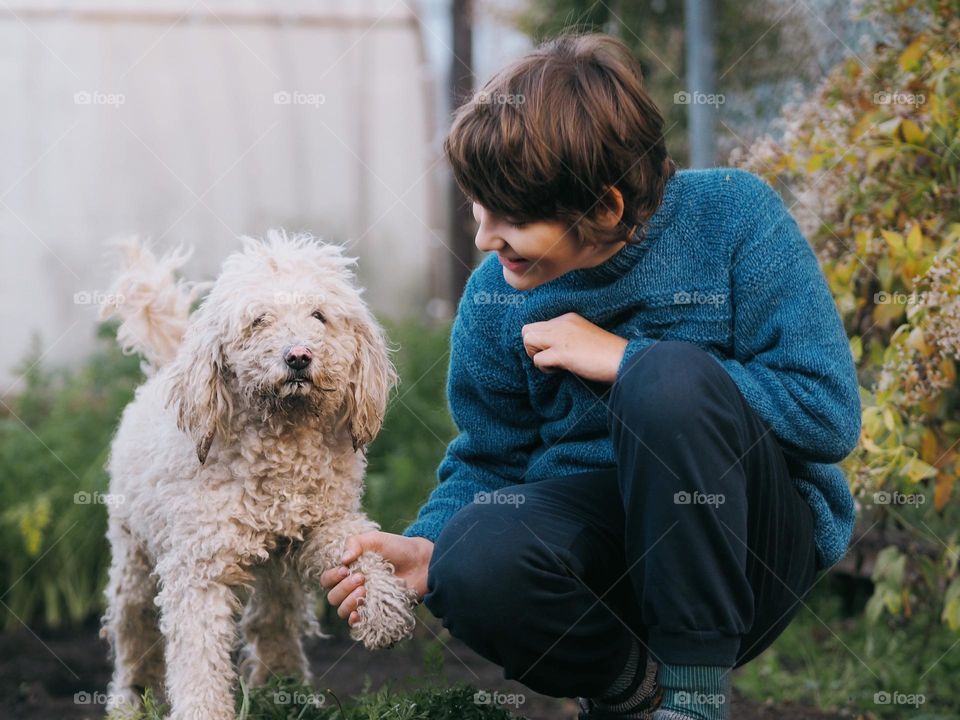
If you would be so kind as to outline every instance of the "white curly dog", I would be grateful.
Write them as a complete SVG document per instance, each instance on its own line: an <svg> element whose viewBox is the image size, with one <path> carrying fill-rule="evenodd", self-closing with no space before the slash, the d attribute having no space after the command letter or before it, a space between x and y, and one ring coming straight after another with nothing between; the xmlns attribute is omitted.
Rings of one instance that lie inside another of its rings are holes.
<svg viewBox="0 0 960 720"><path fill-rule="evenodd" d="M178 249L160 258L135 240L123 243L127 265L109 294L121 302L101 308L101 316L121 318L118 339L125 351L142 353L148 377L124 412L111 448L109 522L112 557L102 634L111 642L116 666L108 693L108 709L139 706L142 688L152 687L169 701L173 720L232 720L237 673L230 654L243 634L240 669L252 685L263 683L273 674L310 677L300 638L318 631L312 592L322 572L339 564L346 537L379 528L361 510L366 445L380 430L389 392L397 380L382 333L353 283L352 263L337 246L272 230L263 241L243 237L243 250L229 257L208 295L191 316L190 309L202 286L175 279L175 272L190 255ZM350 568L365 575L366 599L351 635L369 648L385 648L413 633L415 595L381 556L366 552Z"/></svg>

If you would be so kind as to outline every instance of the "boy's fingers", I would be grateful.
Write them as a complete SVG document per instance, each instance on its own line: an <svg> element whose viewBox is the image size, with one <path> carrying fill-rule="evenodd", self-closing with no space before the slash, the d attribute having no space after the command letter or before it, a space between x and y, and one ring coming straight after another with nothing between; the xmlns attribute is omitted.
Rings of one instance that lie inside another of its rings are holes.
<svg viewBox="0 0 960 720"><path fill-rule="evenodd" d="M382 544L379 532L373 531L352 536L346 539L344 552L340 561L344 564L348 564L356 560L364 551L379 551Z"/></svg>
<svg viewBox="0 0 960 720"><path fill-rule="evenodd" d="M340 561L345 565L350 563L357 559L362 552L360 536L351 536L345 541L344 550Z"/></svg>
<svg viewBox="0 0 960 720"><path fill-rule="evenodd" d="M523 336L524 347L528 355L532 358L538 353L550 346L540 333L529 333Z"/></svg>
<svg viewBox="0 0 960 720"><path fill-rule="evenodd" d="M361 587L358 587L342 602L338 608L337 613L341 618L346 619L357 610L358 602L365 596L365 588Z"/></svg>
<svg viewBox="0 0 960 720"><path fill-rule="evenodd" d="M327 590L331 590L342 580L349 575L349 571L346 567L341 565L329 569L323 572L320 577L320 583L323 588Z"/></svg>
<svg viewBox="0 0 960 720"><path fill-rule="evenodd" d="M342 581L329 591L327 598L330 604L339 606L350 594L363 584L363 578L360 574L355 574Z"/></svg>
<svg viewBox="0 0 960 720"><path fill-rule="evenodd" d="M552 347L537 353L532 358L536 367L545 372L549 372L559 367L560 362L558 354Z"/></svg>
<svg viewBox="0 0 960 720"><path fill-rule="evenodd" d="M359 622L360 617L358 612L354 611L351 614L347 623L352 626Z"/></svg>

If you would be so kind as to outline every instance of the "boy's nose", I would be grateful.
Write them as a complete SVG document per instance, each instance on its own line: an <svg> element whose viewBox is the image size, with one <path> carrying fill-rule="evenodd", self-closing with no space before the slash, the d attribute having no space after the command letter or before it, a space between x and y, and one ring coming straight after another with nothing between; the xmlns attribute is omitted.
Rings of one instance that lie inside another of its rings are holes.
<svg viewBox="0 0 960 720"><path fill-rule="evenodd" d="M505 244L502 238L495 233L491 232L482 225L477 232L475 239L475 244L478 249L484 252L490 252L499 250L503 248Z"/></svg>
<svg viewBox="0 0 960 720"><path fill-rule="evenodd" d="M475 238L475 246L483 252L489 252L501 249L505 244L502 238L492 231L495 227L491 222L488 212L481 206L477 203L473 203L472 208L473 212L473 216L477 224L477 232Z"/></svg>

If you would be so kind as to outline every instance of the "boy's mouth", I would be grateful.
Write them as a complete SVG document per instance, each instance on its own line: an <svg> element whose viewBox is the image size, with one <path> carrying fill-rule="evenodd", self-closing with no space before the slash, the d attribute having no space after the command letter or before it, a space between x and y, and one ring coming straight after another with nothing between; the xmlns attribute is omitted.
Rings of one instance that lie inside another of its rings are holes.
<svg viewBox="0 0 960 720"><path fill-rule="evenodd" d="M498 258L502 266L515 273L522 272L530 266L530 261L524 258L510 258L506 256L498 254Z"/></svg>

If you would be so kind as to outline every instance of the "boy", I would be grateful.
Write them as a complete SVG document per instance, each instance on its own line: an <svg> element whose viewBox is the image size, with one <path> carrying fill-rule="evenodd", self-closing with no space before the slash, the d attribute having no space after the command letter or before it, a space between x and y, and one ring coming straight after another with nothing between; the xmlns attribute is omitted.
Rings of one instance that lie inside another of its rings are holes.
<svg viewBox="0 0 960 720"><path fill-rule="evenodd" d="M710 720L727 717L731 669L753 659L779 635L797 612L818 573L843 557L854 524L854 503L837 463L855 447L860 430L860 401L855 370L842 324L816 258L778 195L757 177L735 169L677 171L664 146L662 117L641 86L639 66L623 43L604 35L566 35L508 66L457 112L445 149L459 184L473 203L479 249L491 253L470 277L453 326L448 389L450 409L459 431L438 470L439 483L404 536L373 532L349 540L345 564L366 548L383 553L453 635L504 669L505 675L547 695L580 696L581 718L653 718L657 720ZM346 567L328 571L322 580L341 616L355 623L364 592L362 577L347 577Z"/></svg>

